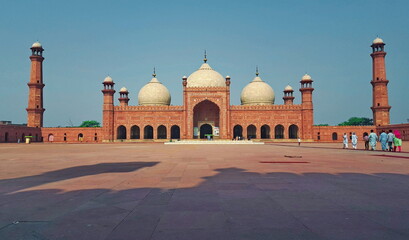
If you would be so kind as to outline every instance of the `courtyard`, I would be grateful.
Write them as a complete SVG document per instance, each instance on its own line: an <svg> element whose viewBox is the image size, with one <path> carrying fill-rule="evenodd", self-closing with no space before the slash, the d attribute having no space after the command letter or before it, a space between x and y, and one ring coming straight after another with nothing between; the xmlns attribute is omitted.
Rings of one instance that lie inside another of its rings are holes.
<svg viewBox="0 0 409 240"><path fill-rule="evenodd" d="M360 239L409 239L409 145L404 141L403 153L341 149L341 143L303 143L300 147L293 143L269 143L262 145L166 145L157 143L135 144L0 144L0 239L88 239L135 239L139 240L150 239L197 239L236 239L309 239L313 240Z"/></svg>

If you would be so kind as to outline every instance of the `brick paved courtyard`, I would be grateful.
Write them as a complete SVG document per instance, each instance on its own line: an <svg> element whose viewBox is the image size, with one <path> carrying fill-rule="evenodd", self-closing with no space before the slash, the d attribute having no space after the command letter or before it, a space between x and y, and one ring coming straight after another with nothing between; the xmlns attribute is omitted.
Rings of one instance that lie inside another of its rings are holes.
<svg viewBox="0 0 409 240"><path fill-rule="evenodd" d="M184 145L136 144L0 144L0 239L139 239L193 239L197 240L206 239L292 239L349 239L409 239L409 153L393 153L377 151L347 150L340 149L340 144L303 144L299 147L292 143L278 144L260 145ZM407 151L408 144L404 143L403 149Z"/></svg>

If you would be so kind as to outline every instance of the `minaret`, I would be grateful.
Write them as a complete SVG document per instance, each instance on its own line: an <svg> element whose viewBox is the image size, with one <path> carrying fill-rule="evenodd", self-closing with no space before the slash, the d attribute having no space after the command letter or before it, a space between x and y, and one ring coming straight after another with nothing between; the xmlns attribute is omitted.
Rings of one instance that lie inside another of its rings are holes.
<svg viewBox="0 0 409 240"><path fill-rule="evenodd" d="M42 63L44 59L42 55L44 50L39 42L35 42L31 47L32 55L30 56L31 64L30 80L28 84L29 88L28 107L26 108L27 114L27 127L43 127L43 114L45 110L43 107L43 88L45 85L43 84Z"/></svg>
<svg viewBox="0 0 409 240"><path fill-rule="evenodd" d="M312 85L313 80L312 80L310 75L306 74L302 77L302 80L300 81L301 85L300 91L302 96L302 129L301 136L299 136L303 139L313 139L312 131L313 123L313 110L312 93L314 89Z"/></svg>
<svg viewBox="0 0 409 240"><path fill-rule="evenodd" d="M115 84L110 76L108 76L103 80L104 89L102 90L103 94L103 140L108 141L113 141L114 139L114 102L113 97L115 92L114 88L114 84Z"/></svg>
<svg viewBox="0 0 409 240"><path fill-rule="evenodd" d="M385 61L386 52L384 50L384 46L385 44L381 38L377 37L373 42L371 46L373 51L371 55L373 62L373 77L371 83L373 87L373 104L371 108L373 112L373 122L375 126L381 126L390 124L390 116L389 112L391 108L388 103L388 93L387 86L389 81L386 79Z"/></svg>
<svg viewBox="0 0 409 240"><path fill-rule="evenodd" d="M294 90L293 89L290 85L287 85L284 90L284 95L283 99L284 101L284 105L293 105L294 96L293 95Z"/></svg>
<svg viewBox="0 0 409 240"><path fill-rule="evenodd" d="M127 89L128 88L122 87L119 92L120 96L120 98L118 98L119 102L120 102L120 106L128 106L129 99L128 95L129 93Z"/></svg>

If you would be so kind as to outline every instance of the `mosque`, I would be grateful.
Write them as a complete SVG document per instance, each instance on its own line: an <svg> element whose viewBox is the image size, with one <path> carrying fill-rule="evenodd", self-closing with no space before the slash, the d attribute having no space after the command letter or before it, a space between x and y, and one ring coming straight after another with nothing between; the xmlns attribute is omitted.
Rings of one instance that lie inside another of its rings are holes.
<svg viewBox="0 0 409 240"><path fill-rule="evenodd" d="M254 79L241 91L241 105L230 105L230 88L231 80L229 76L224 77L207 63L206 53L203 64L188 77L184 76L181 81L183 90L183 103L180 107L171 105L171 96L167 88L159 80L154 72L153 77L138 93L138 105L129 105L128 90L123 86L119 91L118 105L115 102L115 82L109 75L102 81L103 109L102 127L92 128L51 128L43 127L43 90L44 86L42 66L44 58L42 46L38 41L31 46L31 69L27 113L27 126L0 125L0 142L14 142L27 135L33 136L33 141L54 142L118 142L163 141L194 139L204 139L210 136L214 139L251 139L255 141L296 141L299 137L303 141L340 141L344 132L356 132L359 137L373 129L378 131L391 127L403 131L403 140L408 139L409 129L408 124L390 126L388 95L385 65L385 44L382 39L377 38L372 42L373 77L371 83L373 87L373 104L371 108L373 112L374 126L314 126L313 81L310 75L306 74L300 78L301 104L294 104L294 87L286 86L283 90L281 96L276 95L271 86L260 77L257 69ZM276 97L282 97L284 104L277 104Z"/></svg>

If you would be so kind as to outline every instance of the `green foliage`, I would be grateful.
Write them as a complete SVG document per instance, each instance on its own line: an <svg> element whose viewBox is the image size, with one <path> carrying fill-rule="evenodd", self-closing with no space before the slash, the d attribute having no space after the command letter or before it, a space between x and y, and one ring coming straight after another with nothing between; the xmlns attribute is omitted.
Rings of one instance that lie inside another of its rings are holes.
<svg viewBox="0 0 409 240"><path fill-rule="evenodd" d="M329 126L329 124L315 124L317 125L313 125L316 126Z"/></svg>
<svg viewBox="0 0 409 240"><path fill-rule="evenodd" d="M373 120L369 118L363 117L352 117L346 121L339 124L337 125L340 126L362 126L373 125Z"/></svg>
<svg viewBox="0 0 409 240"><path fill-rule="evenodd" d="M100 127L100 123L98 121L92 120L88 120L90 121L83 121L81 125L78 127Z"/></svg>

